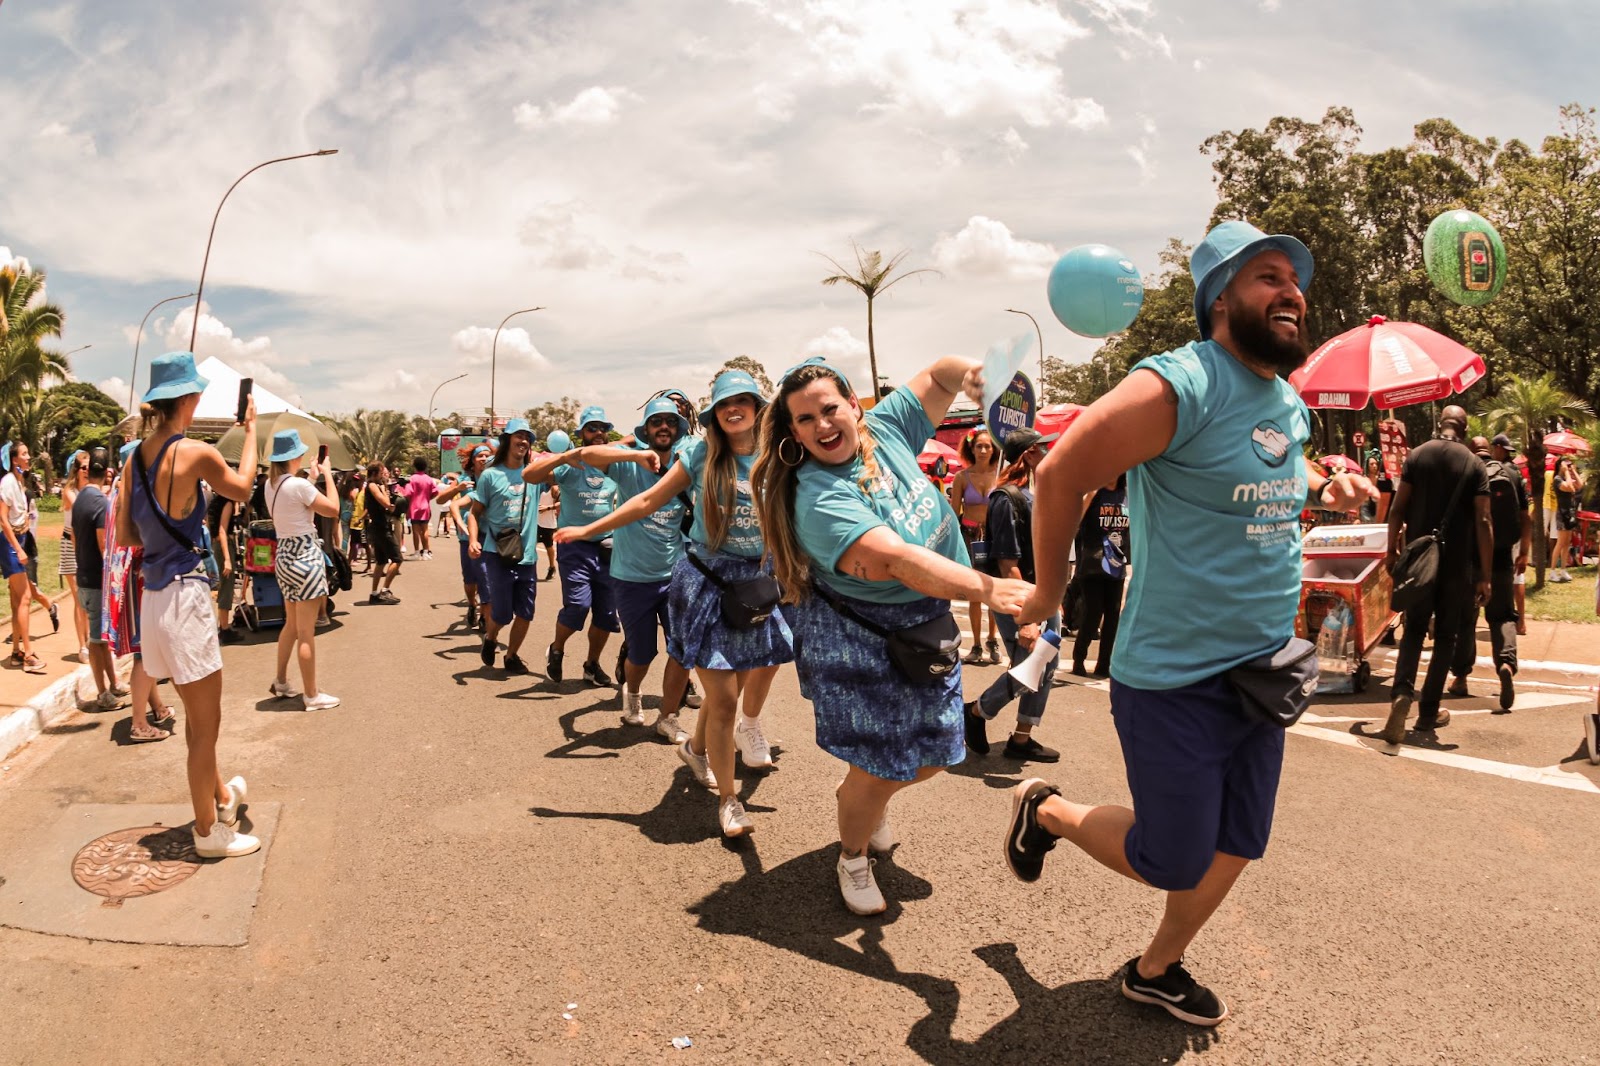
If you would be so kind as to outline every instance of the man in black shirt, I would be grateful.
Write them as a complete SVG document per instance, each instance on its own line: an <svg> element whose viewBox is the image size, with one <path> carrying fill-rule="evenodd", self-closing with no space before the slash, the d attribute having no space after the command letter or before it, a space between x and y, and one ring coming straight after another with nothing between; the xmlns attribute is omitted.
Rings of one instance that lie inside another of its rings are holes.
<svg viewBox="0 0 1600 1066"><path fill-rule="evenodd" d="M1406 541L1438 531L1441 542L1437 576L1429 599L1408 609L1393 680L1391 708L1381 736L1387 743L1398 744L1404 737L1406 720L1414 699L1417 704L1416 730L1428 732L1448 723L1449 713L1439 708L1442 694L1471 605L1489 602L1492 536L1487 475L1482 463L1465 444L1466 412L1453 404L1442 411L1438 437L1410 451L1388 518L1388 565L1390 569ZM1419 699L1414 688L1421 648L1431 618L1434 629L1434 651Z"/></svg>
<svg viewBox="0 0 1600 1066"><path fill-rule="evenodd" d="M1526 569L1531 547L1531 520L1528 491L1521 474L1512 461L1514 448L1509 437L1502 432L1491 442L1481 437L1473 438L1472 447L1485 466L1489 488L1489 503L1493 533L1490 598L1483 612L1490 631L1492 655L1500 685L1499 692L1500 713L1509 713L1515 701L1514 678L1517 668L1517 627L1520 617L1514 601L1515 575ZM1466 625L1452 668L1456 678L1445 695L1459 697L1469 696L1467 682L1476 658L1477 605L1469 607Z"/></svg>
<svg viewBox="0 0 1600 1066"><path fill-rule="evenodd" d="M88 616L88 641L89 663L97 692L94 708L102 711L115 709L120 703L114 691L117 679L114 662L102 632L104 561L108 501L101 489L107 472L108 454L104 448L95 448L90 454L88 465L89 481L79 493L71 509L72 534L77 567L78 600Z"/></svg>

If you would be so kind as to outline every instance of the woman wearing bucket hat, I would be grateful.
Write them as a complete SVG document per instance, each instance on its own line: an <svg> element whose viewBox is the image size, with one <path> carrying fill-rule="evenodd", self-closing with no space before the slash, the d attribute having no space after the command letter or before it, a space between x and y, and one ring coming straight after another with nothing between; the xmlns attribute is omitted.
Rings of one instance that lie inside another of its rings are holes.
<svg viewBox="0 0 1600 1066"><path fill-rule="evenodd" d="M317 517L334 518L340 511L330 462L325 459L318 469L324 489L319 493L311 481L299 476L308 448L295 428L275 432L270 457L271 468L266 493L277 540L274 573L284 599L285 619L277 644L276 678L270 689L272 696L283 698L302 696L307 711L332 709L340 704L338 697L317 688L314 639L317 619L329 594L325 555L313 521ZM297 692L286 679L290 655L297 656L304 692Z"/></svg>
<svg viewBox="0 0 1600 1066"><path fill-rule="evenodd" d="M232 470L214 446L185 438L207 381L196 372L191 352L173 352L155 358L150 365L150 386L143 399L154 409L156 422L123 469L116 522L119 544L143 546L141 572L144 580L140 632L145 667L152 676L172 678L185 705L188 779L195 816L193 831L196 852L205 858L244 855L259 849L259 840L235 830L247 790L242 776L224 783L218 769L216 748L221 725L222 662L203 559L205 534L201 482L237 501L248 500L253 487L251 472ZM256 456L254 399L247 404L241 456Z"/></svg>
<svg viewBox="0 0 1600 1066"><path fill-rule="evenodd" d="M751 768L771 767L771 750L758 719L779 665L794 660L790 630L777 604L777 590L763 561L764 540L750 492L751 473L757 457L757 413L766 404L754 379L742 371L725 370L714 379L710 404L698 415L706 436L683 445L678 460L652 489L627 501L607 518L588 526L558 532L566 555L566 537L593 536L652 515L680 494L688 493L694 514L686 552L673 567L668 610L671 626L667 650L672 659L698 671L704 698L693 735L678 746L678 754L701 785L719 793L718 819L724 836L739 837L755 829L740 801L734 772L736 754Z"/></svg>
<svg viewBox="0 0 1600 1066"><path fill-rule="evenodd" d="M854 914L880 914L887 906L872 873L869 846L886 851L893 843L886 807L895 793L965 759L959 630L950 609L950 599L982 600L999 613L1016 614L1032 585L974 571L951 504L921 476L916 457L959 392L981 396L981 368L972 360L948 356L932 364L864 414L845 375L820 359L808 360L786 372L764 420L755 480L761 524L794 629L801 694L814 704L818 745L850 765L836 792L840 852L836 867L838 888Z"/></svg>
<svg viewBox="0 0 1600 1066"><path fill-rule="evenodd" d="M483 571L481 557L473 557L469 549L470 537L466 517L462 511L463 503L470 505L470 494L494 455L494 449L486 443L478 443L469 451L464 460L463 469L459 478L441 491L436 499L453 521L458 537L460 566L466 603L465 625L468 630L481 630L485 624L480 612L480 588L483 582Z"/></svg>

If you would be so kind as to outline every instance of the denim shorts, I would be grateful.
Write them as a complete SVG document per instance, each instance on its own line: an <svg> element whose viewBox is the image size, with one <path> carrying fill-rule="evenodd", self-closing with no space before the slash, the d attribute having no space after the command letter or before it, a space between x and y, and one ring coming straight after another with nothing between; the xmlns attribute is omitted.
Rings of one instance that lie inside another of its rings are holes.
<svg viewBox="0 0 1600 1066"><path fill-rule="evenodd" d="M537 591L537 573L532 565L511 565L490 549L481 554L483 579L479 586L480 600L488 605L490 617L497 626L508 625L514 618L529 622L533 618Z"/></svg>
<svg viewBox="0 0 1600 1066"><path fill-rule="evenodd" d="M9 540L0 535L0 578L7 578L25 572L25 568L19 559Z"/></svg>
<svg viewBox="0 0 1600 1066"><path fill-rule="evenodd" d="M77 590L77 599L80 606L85 610L88 620L88 644L104 644L102 615L104 594L101 588L85 588L80 585Z"/></svg>
<svg viewBox="0 0 1600 1066"><path fill-rule="evenodd" d="M1216 851L1251 860L1262 858L1270 835L1285 743L1285 730L1247 717L1232 686L1220 675L1171 690L1142 690L1111 680L1112 713L1122 749L1136 819L1125 840L1125 854L1132 869L1152 886L1169 891L1193 889L1209 869Z"/></svg>
<svg viewBox="0 0 1600 1066"><path fill-rule="evenodd" d="M611 584L616 613L623 632L628 662L636 666L648 666L659 652L659 633L670 634L668 607L670 579L652 582L637 582L612 578Z"/></svg>

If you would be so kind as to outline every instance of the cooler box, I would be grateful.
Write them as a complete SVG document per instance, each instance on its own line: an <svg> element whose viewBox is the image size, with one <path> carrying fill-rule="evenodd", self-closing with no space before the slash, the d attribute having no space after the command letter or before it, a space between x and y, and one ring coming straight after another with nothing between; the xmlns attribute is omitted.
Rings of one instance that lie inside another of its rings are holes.
<svg viewBox="0 0 1600 1066"><path fill-rule="evenodd" d="M275 578L269 574L252 573L252 598L257 618L257 628L281 627L285 621L285 609L281 590Z"/></svg>
<svg viewBox="0 0 1600 1066"><path fill-rule="evenodd" d="M1348 643L1352 654L1349 668L1358 692L1371 674L1364 657L1381 639L1393 616L1390 607L1393 580L1383 565L1388 536L1386 524L1318 526L1303 536L1302 588L1295 635L1315 641L1329 611L1336 603L1344 603L1352 616Z"/></svg>

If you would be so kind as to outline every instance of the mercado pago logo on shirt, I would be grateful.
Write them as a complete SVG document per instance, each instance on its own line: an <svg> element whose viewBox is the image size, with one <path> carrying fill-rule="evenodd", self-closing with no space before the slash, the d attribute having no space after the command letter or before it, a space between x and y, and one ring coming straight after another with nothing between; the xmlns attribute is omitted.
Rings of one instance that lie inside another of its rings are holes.
<svg viewBox="0 0 1600 1066"><path fill-rule="evenodd" d="M1264 462L1273 467L1282 466L1287 460L1292 449L1293 442L1276 421L1268 419L1257 424L1251 434L1251 443L1256 455Z"/></svg>
<svg viewBox="0 0 1600 1066"><path fill-rule="evenodd" d="M908 484L900 481L891 470L883 468L879 477L870 483L870 494L894 502L886 517L890 524L909 538L915 538L920 544L929 544L948 532L942 528L929 531L923 528L940 514L939 499L926 478L919 478ZM905 491L902 499L902 487Z"/></svg>

